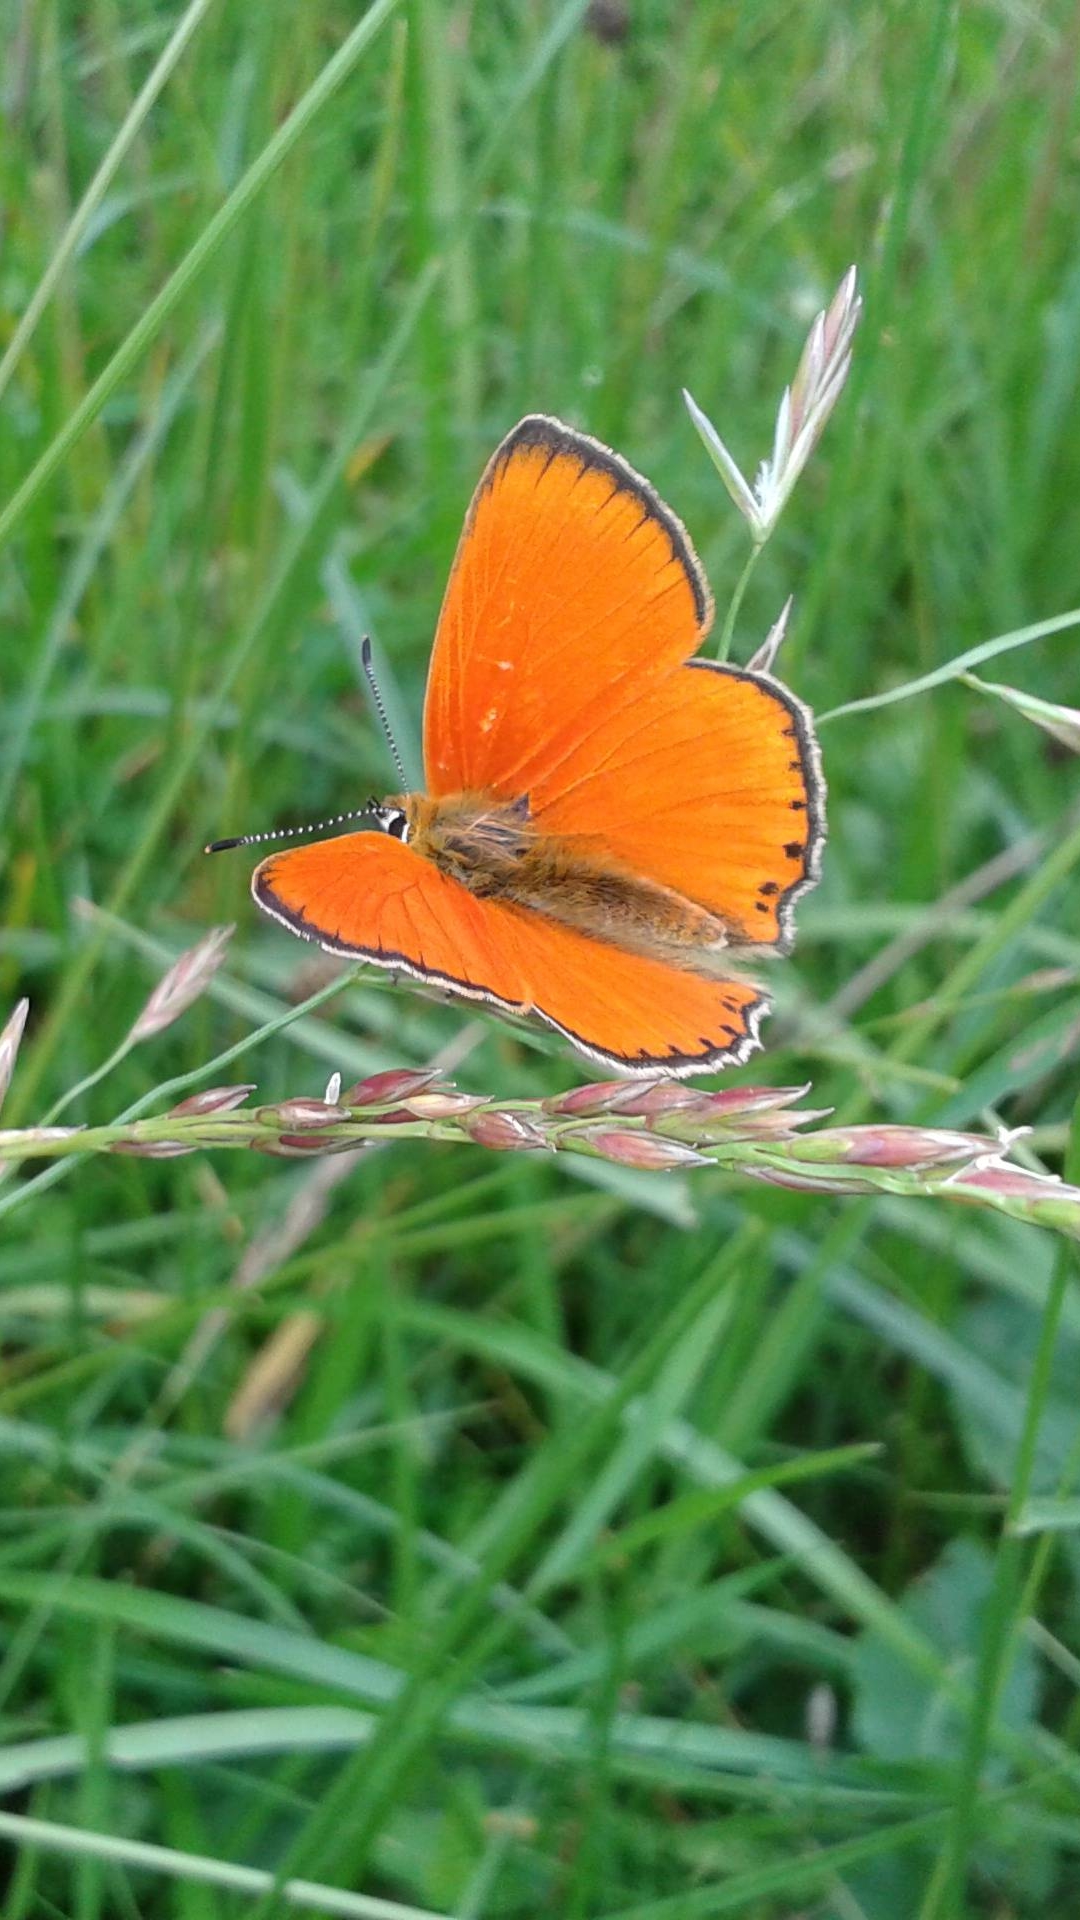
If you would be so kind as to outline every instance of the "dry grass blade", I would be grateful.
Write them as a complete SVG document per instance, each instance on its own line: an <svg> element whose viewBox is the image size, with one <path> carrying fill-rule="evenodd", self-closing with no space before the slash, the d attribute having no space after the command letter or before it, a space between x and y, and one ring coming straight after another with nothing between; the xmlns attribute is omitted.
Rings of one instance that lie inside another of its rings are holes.
<svg viewBox="0 0 1080 1920"><path fill-rule="evenodd" d="M29 1010L29 999L23 998L17 1004L0 1034L0 1107L10 1085Z"/></svg>
<svg viewBox="0 0 1080 1920"><path fill-rule="evenodd" d="M1046 700L1021 689L1002 683L985 682L977 675L966 673L961 676L963 683L974 690L995 698L1040 728L1072 753L1080 753L1080 709Z"/></svg>

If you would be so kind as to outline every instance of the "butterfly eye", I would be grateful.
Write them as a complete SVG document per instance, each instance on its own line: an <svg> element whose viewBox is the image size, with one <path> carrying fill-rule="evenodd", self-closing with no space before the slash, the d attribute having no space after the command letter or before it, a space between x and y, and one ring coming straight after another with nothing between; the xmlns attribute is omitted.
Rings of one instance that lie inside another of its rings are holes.
<svg viewBox="0 0 1080 1920"><path fill-rule="evenodd" d="M380 807L378 814L379 824L384 832L404 842L408 840L408 819L404 809L392 807Z"/></svg>

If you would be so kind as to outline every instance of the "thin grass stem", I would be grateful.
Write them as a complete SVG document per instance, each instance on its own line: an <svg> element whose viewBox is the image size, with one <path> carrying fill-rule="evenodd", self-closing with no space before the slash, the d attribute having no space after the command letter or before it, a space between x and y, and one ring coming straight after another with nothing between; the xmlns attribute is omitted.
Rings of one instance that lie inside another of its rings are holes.
<svg viewBox="0 0 1080 1920"><path fill-rule="evenodd" d="M722 662L729 658L737 617L750 581L765 543L755 542L735 585L727 611L716 649L716 658Z"/></svg>

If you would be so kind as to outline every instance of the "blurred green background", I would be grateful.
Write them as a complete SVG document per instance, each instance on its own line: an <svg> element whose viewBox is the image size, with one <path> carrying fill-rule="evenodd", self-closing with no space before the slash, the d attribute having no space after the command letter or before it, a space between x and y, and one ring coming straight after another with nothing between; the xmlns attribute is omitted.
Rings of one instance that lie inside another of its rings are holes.
<svg viewBox="0 0 1080 1920"><path fill-rule="evenodd" d="M903 1920L1071 1914L1080 1902L1076 1388L1080 1324L1074 1276L1050 1234L930 1202L841 1200L411 1142L339 1171L248 1156L87 1162L13 1204L4 1221L0 1456L1 1772L6 1916L205 1920L297 1910L370 1917ZM65 1116L99 1121L218 1052L329 977L319 956L255 916L244 855L202 860L206 838L333 813L396 785L358 676L358 637L374 634L389 706L414 768L430 635L464 508L486 455L523 411L553 411L619 447L686 519L724 610L747 540L681 406L686 385L752 473L811 319L856 260L867 300L850 387L753 580L735 635L744 659L794 592L783 672L819 713L908 682L976 644L1080 604L1078 7L1012 4L450 3L329 1L7 0L0 21L0 356L0 659L1 987L32 1012L4 1124L34 1120L120 1043L163 967L214 922L239 922L224 973L176 1028L136 1049ZM1061 1170L1075 1091L1080 900L1046 865L1076 831L1076 763L1010 708L960 684L822 725L831 841L750 1080L800 1084L848 1117L1028 1126L1031 1163ZM568 1055L377 984L355 989L238 1062L265 1100L461 1046L460 1085L523 1096L574 1084ZM1076 704L1075 634L1013 652L991 676ZM92 176L124 147L27 344L15 331ZM1001 1524L1021 1460L1057 1523L1017 1537ZM239 1868L345 1891L259 1891ZM159 58L172 68L148 109L136 97Z"/></svg>

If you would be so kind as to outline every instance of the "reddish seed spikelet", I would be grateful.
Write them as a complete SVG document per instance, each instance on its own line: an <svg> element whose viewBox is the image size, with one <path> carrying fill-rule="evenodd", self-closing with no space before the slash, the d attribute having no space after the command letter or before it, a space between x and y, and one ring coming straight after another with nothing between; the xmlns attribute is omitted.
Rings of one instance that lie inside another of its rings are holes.
<svg viewBox="0 0 1080 1920"><path fill-rule="evenodd" d="M457 1118L487 1104L487 1096L462 1094L454 1091L434 1091L420 1093L407 1099L403 1105L408 1114L419 1119L435 1120Z"/></svg>
<svg viewBox="0 0 1080 1920"><path fill-rule="evenodd" d="M804 1109L794 1112L790 1110L775 1114L765 1114L749 1117L740 1130L750 1135L767 1135L775 1128L781 1128L789 1132L795 1129L813 1125L832 1116L834 1108Z"/></svg>
<svg viewBox="0 0 1080 1920"><path fill-rule="evenodd" d="M846 1129L825 1130L809 1139L800 1139L794 1150L797 1158L826 1160L832 1158L862 1165L898 1168L931 1167L973 1160L978 1155L994 1151L996 1143L986 1137L952 1131L900 1126L856 1126Z"/></svg>
<svg viewBox="0 0 1080 1920"><path fill-rule="evenodd" d="M298 1158L325 1151L325 1145L321 1138L313 1135L283 1135L277 1138L257 1139L251 1142L253 1150L273 1157Z"/></svg>
<svg viewBox="0 0 1080 1920"><path fill-rule="evenodd" d="M665 1115L686 1112L697 1113L710 1096L685 1084L669 1081L661 1081L644 1086L624 1083L622 1091L611 1099L606 1110L615 1115L656 1119Z"/></svg>
<svg viewBox="0 0 1080 1920"><path fill-rule="evenodd" d="M1058 1197L1063 1193L1069 1192L1055 1176L1009 1165L995 1158L978 1165L962 1168L949 1178L947 1185L956 1188L973 1188L1016 1198L1028 1198L1037 1201Z"/></svg>
<svg viewBox="0 0 1080 1920"><path fill-rule="evenodd" d="M554 1115L587 1117L608 1112L612 1100L627 1092L628 1081L614 1079L602 1082L591 1083L545 1099L541 1103L544 1111ZM642 1083L634 1083L632 1091L640 1094L643 1090ZM659 1081L646 1083L650 1086L660 1085Z"/></svg>
<svg viewBox="0 0 1080 1920"><path fill-rule="evenodd" d="M602 1156L621 1165L647 1171L663 1171L681 1167L713 1165L708 1158L687 1145L646 1131L625 1131L613 1128L586 1129L576 1137L585 1139Z"/></svg>
<svg viewBox="0 0 1080 1920"><path fill-rule="evenodd" d="M736 1087L701 1095L701 1111L716 1117L741 1117L748 1114L763 1113L779 1108L792 1107L810 1091L810 1083L797 1087Z"/></svg>
<svg viewBox="0 0 1080 1920"><path fill-rule="evenodd" d="M280 1144L295 1155L330 1154L344 1152L356 1153L368 1143L363 1140L333 1139L320 1132L312 1132L298 1134L282 1133L279 1137Z"/></svg>
<svg viewBox="0 0 1080 1920"><path fill-rule="evenodd" d="M111 1146L110 1151L131 1156L155 1159L169 1159L191 1154L198 1151L198 1146L174 1141L118 1141Z"/></svg>
<svg viewBox="0 0 1080 1920"><path fill-rule="evenodd" d="M440 1069L417 1070L396 1069L379 1072L353 1084L339 1095L340 1105L351 1108L387 1105L412 1096L429 1087L440 1078Z"/></svg>
<svg viewBox="0 0 1080 1920"><path fill-rule="evenodd" d="M0 1105L3 1100L10 1084L29 1009L29 999L23 998L17 1004L0 1034Z"/></svg>
<svg viewBox="0 0 1080 1920"><path fill-rule="evenodd" d="M486 1148L497 1151L525 1151L550 1146L550 1141L541 1129L521 1116L510 1112L489 1109L466 1118L465 1129L473 1141Z"/></svg>
<svg viewBox="0 0 1080 1920"><path fill-rule="evenodd" d="M718 1104L725 1101L725 1094L707 1096L699 1107L682 1112L677 1112L655 1123L665 1133L685 1134L717 1144L739 1140L786 1141L794 1138L797 1129L829 1116L831 1109L793 1109L783 1105L764 1102L740 1110Z"/></svg>
<svg viewBox="0 0 1080 1920"><path fill-rule="evenodd" d="M686 1112L712 1117L734 1117L791 1106L809 1092L809 1084L796 1088L732 1088L712 1093L664 1078L649 1081L612 1080L583 1086L544 1100L541 1105L549 1113L570 1117L615 1114L639 1117L658 1117L666 1113ZM792 1116L792 1124L796 1124L802 1116Z"/></svg>
<svg viewBox="0 0 1080 1920"><path fill-rule="evenodd" d="M170 1116L189 1115L205 1115L233 1110L241 1105L255 1089L255 1082L244 1085L215 1087L206 1089L187 1097L168 1110Z"/></svg>
<svg viewBox="0 0 1080 1920"><path fill-rule="evenodd" d="M301 1096L283 1101L276 1106L265 1107L258 1110L257 1117L261 1122L280 1125L292 1129L321 1128L346 1121L352 1116L345 1106L332 1106L320 1099Z"/></svg>
<svg viewBox="0 0 1080 1920"><path fill-rule="evenodd" d="M235 928L230 925L213 929L175 962L155 987L130 1031L130 1038L134 1043L155 1035L174 1023L203 992L222 963L226 948Z"/></svg>
<svg viewBox="0 0 1080 1920"><path fill-rule="evenodd" d="M796 1111L777 1109L728 1118L720 1123L706 1116L702 1124L714 1139L785 1140L795 1138L796 1129L828 1117L833 1109L807 1109Z"/></svg>

